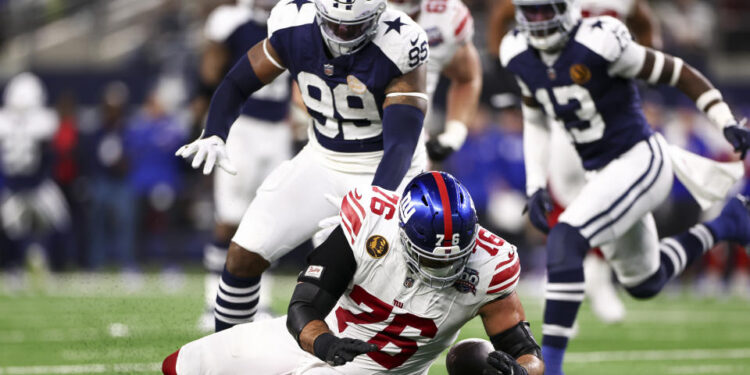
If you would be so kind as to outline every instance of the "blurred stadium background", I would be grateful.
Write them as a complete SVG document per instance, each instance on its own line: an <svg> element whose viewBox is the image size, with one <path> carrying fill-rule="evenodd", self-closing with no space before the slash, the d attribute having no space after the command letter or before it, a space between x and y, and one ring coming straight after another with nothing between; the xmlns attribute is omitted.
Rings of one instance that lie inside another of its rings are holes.
<svg viewBox="0 0 750 375"><path fill-rule="evenodd" d="M125 373L157 373L162 358L184 343L202 335L195 324L203 310L202 252L213 228L212 182L172 155L178 146L200 134L201 123L198 78L205 41L202 30L207 15L217 6L230 1L206 0L0 0L0 89L15 75L26 70L38 75L46 89L46 104L58 114L58 127L43 153L50 164L48 173L64 194L72 224L57 231L35 231L19 251L11 251L9 227L3 225L0 232L0 374ZM750 374L750 262L745 248L719 245L653 302L637 303L624 296L629 311L624 323L608 327L594 319L586 306L579 322L579 337L572 342L566 370L571 374ZM486 52L485 33L491 0L466 0L476 20L475 43L483 56L484 84L481 107L465 146L439 167L451 172L470 188L483 223L519 246L524 269L520 291L538 338L542 305L543 239L520 214L525 202L520 113L512 84ZM720 87L737 115L750 116L750 6L748 0L651 0L661 24L666 50L702 69ZM673 90L642 87L648 120L673 143L719 161L735 158L723 139L686 98ZM661 234L670 235L685 229L704 215L683 187L676 183L671 196L656 215ZM310 245L305 245L273 266L273 312L283 314L296 274ZM485 337L480 324L474 320L461 334L465 337ZM745 180L735 190L750 194L750 180ZM16 214L12 208L2 210L3 224ZM442 357L430 373L446 373ZM7 149L14 138L0 132L0 140ZM304 132L297 131L296 148L305 143ZM437 99L434 108L438 115L444 104ZM8 188L0 172L0 192Z"/></svg>

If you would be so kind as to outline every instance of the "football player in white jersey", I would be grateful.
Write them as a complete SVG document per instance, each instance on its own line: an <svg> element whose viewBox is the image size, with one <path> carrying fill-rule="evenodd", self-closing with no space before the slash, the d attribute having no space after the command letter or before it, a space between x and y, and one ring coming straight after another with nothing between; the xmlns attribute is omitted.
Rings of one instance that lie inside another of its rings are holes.
<svg viewBox="0 0 750 375"><path fill-rule="evenodd" d="M451 82L447 94L447 109L445 126L442 132L428 141L427 149L430 160L441 161L462 146L467 136L467 124L471 121L477 110L482 81L482 72L479 55L472 41L474 30L473 19L467 7L459 0L389 0L389 7L403 11L416 21L427 33L430 47L430 58L427 64L427 94L432 98L441 75L446 76Z"/></svg>
<svg viewBox="0 0 750 375"><path fill-rule="evenodd" d="M429 54L427 37L423 30L403 12L386 8L386 0L293 0L279 2L273 9L268 20L268 37L250 49L227 74L215 92L210 105L205 132L200 139L178 150L177 155L188 158L194 155L192 166L208 174L216 164L230 173L236 172L227 155L224 143L242 105L250 95L287 70L299 85L304 103L311 118L309 143L297 156L278 167L266 178L244 215L230 245L215 306L216 331L252 320L256 310L260 275L270 264L314 234L320 220L335 215L337 209L328 203L326 195L343 196L351 186L370 184L397 191L405 176L412 177L425 168L426 153L420 138L424 116L428 103L425 84L425 63Z"/></svg>
<svg viewBox="0 0 750 375"><path fill-rule="evenodd" d="M164 374L378 374L426 374L431 364L456 338L461 327L475 316L480 315L495 350L487 359L500 375L535 375L544 373L539 348L533 337L515 289L520 276L520 265L516 248L480 226L469 193L456 179L444 172L426 172L409 181L402 196L374 186L353 189L343 198L337 227L323 244L307 257L309 265L300 275L286 317L244 324L188 343L164 360Z"/></svg>
<svg viewBox="0 0 750 375"><path fill-rule="evenodd" d="M4 92L4 105L0 111L0 169L5 181L4 189L0 190L0 223L10 243L6 261L12 269L21 270L24 260L24 247L29 245L28 241L34 236L45 236L54 232L59 233L68 229L70 225L69 209L66 201L59 187L51 178L53 157L50 144L58 129L58 117L54 111L45 107L46 93L41 80L33 74L26 72L14 76L8 83Z"/></svg>
<svg viewBox="0 0 750 375"><path fill-rule="evenodd" d="M244 104L227 141L227 154L239 171L235 176L222 170L214 173L214 199L216 210L216 222L213 241L204 249L204 264L208 272L205 278L206 309L199 322L199 327L206 331L214 331L214 305L220 277L224 267L228 247L246 209L252 200L258 187L273 169L292 157L292 140L291 129L286 120L289 110L291 81L288 73L284 73L256 92ZM267 20L276 0L241 0L235 5L222 5L213 10L206 22L204 34L208 42L202 61L200 72L202 100L207 103L213 90L219 83L223 74L254 45L267 37Z"/></svg>
<svg viewBox="0 0 750 375"><path fill-rule="evenodd" d="M563 129L552 127L549 147L551 156L548 171L548 182L550 194L555 206L549 216L549 224L554 225L562 212L575 198L585 184L584 170L580 158ZM617 18L624 22L640 44L646 47L659 49L661 45L660 28L647 1L643 0L579 0L583 18L606 15ZM625 308L617 293L611 277L612 271L597 248L587 255L584 263L586 278L586 293L595 316L605 323L615 323L625 319ZM489 44L496 55L499 51L500 39L510 28L515 21L515 8L511 0L497 3L493 10L488 36Z"/></svg>
<svg viewBox="0 0 750 375"><path fill-rule="evenodd" d="M674 86L691 98L724 135L727 140L743 157L750 145L750 130L737 121L722 96L703 75L680 59L637 44L623 23L609 16L582 19L576 0L514 0L518 27L503 38L500 53L502 65L516 75L523 96L524 146L529 214L532 223L543 231L549 231L547 242L547 282L542 346L548 375L562 375L562 361L584 293L583 258L590 247L599 247L627 292L637 298L650 298L657 294L667 282L720 240L750 243L750 215L746 197L732 198L717 218L675 236L659 240L651 212L669 195L675 171L699 202L710 195L714 202L722 200L729 188L744 173L740 162L737 171L708 161L684 157L684 151L668 147L663 138L652 130L643 114L635 79ZM546 215L551 205L547 191L549 126L563 128L577 151L586 170L586 182L581 191L561 215L557 225L549 229ZM699 183L698 175L710 176Z"/></svg>

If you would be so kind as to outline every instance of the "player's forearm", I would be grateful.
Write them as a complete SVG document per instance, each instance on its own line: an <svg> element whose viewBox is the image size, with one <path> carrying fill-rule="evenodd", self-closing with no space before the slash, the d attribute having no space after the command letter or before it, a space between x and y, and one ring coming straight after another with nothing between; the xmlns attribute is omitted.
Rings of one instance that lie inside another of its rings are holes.
<svg viewBox="0 0 750 375"><path fill-rule="evenodd" d="M468 124L472 121L478 106L482 83L481 72L477 74L462 80L452 80L447 95L447 103L446 120L449 121L453 120L458 121L464 124Z"/></svg>
<svg viewBox="0 0 750 375"><path fill-rule="evenodd" d="M531 354L526 354L517 358L517 362L528 371L528 375L540 375L544 374L544 365L543 361L539 358Z"/></svg>
<svg viewBox="0 0 750 375"><path fill-rule="evenodd" d="M420 137L424 115L422 111L417 107L405 104L394 104L386 107L383 114L383 135L384 153L375 173L372 184L391 190L396 190L409 169L413 155Z"/></svg>
<svg viewBox="0 0 750 375"><path fill-rule="evenodd" d="M313 320L308 323L303 329L299 337L299 342L302 349L314 355L314 346L315 340L322 334L331 332L326 323L322 320Z"/></svg>
<svg viewBox="0 0 750 375"><path fill-rule="evenodd" d="M539 107L532 107L525 104L522 107L524 122L524 153L526 177L527 195L530 196L539 189L546 187L547 174L549 157L548 153L550 133L546 123L547 120L545 115Z"/></svg>

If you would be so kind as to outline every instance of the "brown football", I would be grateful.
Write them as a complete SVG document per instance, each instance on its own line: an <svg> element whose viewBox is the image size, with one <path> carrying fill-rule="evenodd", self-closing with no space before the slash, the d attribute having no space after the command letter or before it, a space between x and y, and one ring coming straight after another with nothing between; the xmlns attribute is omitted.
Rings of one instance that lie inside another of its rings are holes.
<svg viewBox="0 0 750 375"><path fill-rule="evenodd" d="M450 350L446 359L446 364L449 374L454 375L482 375L485 369L491 370L494 368L487 364L486 360L490 352L495 351L492 345L488 340L472 338L463 340L455 344Z"/></svg>

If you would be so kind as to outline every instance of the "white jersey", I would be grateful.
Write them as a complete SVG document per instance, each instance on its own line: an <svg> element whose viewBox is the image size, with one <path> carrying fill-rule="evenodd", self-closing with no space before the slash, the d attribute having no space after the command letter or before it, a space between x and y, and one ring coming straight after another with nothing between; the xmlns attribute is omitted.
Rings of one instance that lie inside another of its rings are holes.
<svg viewBox="0 0 750 375"><path fill-rule="evenodd" d="M427 34L430 48L430 56L427 67L427 91L431 98L437 86L441 72L452 59L459 48L466 42L471 42L474 32L474 25L472 16L467 7L459 0L422 0L420 11L417 21Z"/></svg>
<svg viewBox="0 0 750 375"><path fill-rule="evenodd" d="M438 289L425 285L410 271L404 258L404 248L400 240L397 209L399 196L392 192L370 186L350 191L342 202L340 221L355 257L357 268L349 287L326 319L328 326L337 336L355 338L377 344L379 351L359 356L351 363L336 369L347 374L378 374L386 372L396 374L425 374L430 365L456 338L461 327L476 315L481 306L513 292L520 276L520 265L515 247L483 228L479 232L476 244L461 278L453 287Z"/></svg>
<svg viewBox="0 0 750 375"><path fill-rule="evenodd" d="M579 0L579 4L582 10L583 17L591 17L607 15L617 18L624 21L626 19L632 14L637 0Z"/></svg>

